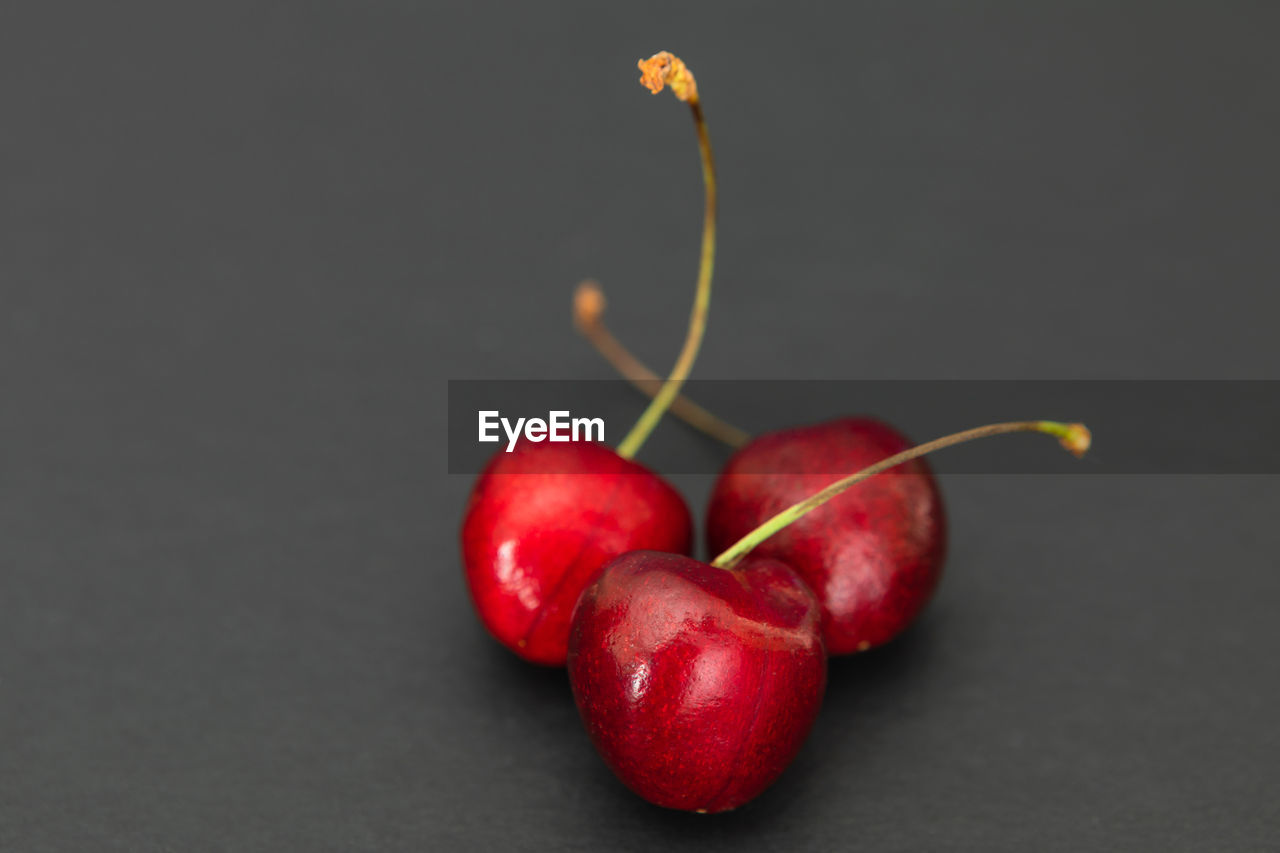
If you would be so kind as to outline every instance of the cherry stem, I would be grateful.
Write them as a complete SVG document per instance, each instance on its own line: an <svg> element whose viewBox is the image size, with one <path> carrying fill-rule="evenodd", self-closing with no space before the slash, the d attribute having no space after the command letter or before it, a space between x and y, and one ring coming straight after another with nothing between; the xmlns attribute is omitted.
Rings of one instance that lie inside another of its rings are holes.
<svg viewBox="0 0 1280 853"><path fill-rule="evenodd" d="M575 293L573 318L575 327L612 366L639 391L650 398L655 397L661 388L663 380L628 350L612 333L602 319L606 304L604 293L596 281L586 280L579 285ZM750 439L750 434L722 420L681 393L671 403L669 412L704 433L734 448L743 447Z"/></svg>
<svg viewBox="0 0 1280 853"><path fill-rule="evenodd" d="M700 148L705 195L704 220L700 260L694 303L684 344L672 371L640 417L618 446L617 453L625 459L634 457L668 408L672 405L691 370L702 342L710 300L716 241L717 186L713 153L693 76L681 60L664 51L638 63L644 73L640 82L657 94L665 85L670 87L677 98L688 103L691 109Z"/></svg>
<svg viewBox="0 0 1280 853"><path fill-rule="evenodd" d="M1000 434L1019 432L1038 432L1056 437L1064 448L1078 457L1082 457L1089 448L1092 435L1085 425L1078 423L1063 423L1051 421L1021 421L992 424L960 432L920 445L887 458L852 475L837 481L821 491L775 515L740 539L712 561L713 566L731 569L759 544L800 518L859 483L877 474L934 451L977 439Z"/></svg>

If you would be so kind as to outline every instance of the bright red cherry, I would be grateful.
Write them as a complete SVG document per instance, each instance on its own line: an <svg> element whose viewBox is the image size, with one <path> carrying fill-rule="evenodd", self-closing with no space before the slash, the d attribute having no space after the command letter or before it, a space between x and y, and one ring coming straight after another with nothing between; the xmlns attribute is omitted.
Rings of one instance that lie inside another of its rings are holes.
<svg viewBox="0 0 1280 853"><path fill-rule="evenodd" d="M822 606L824 637L829 654L849 654L888 642L910 625L929 600L941 576L946 548L946 520L939 488L925 460L916 459L874 477L809 514L760 544L752 554L780 559L795 569L813 589ZM868 418L844 418L815 425L772 432L756 437L733 455L716 481L708 507L706 535L710 552L716 554L780 511L842 478L844 472L860 469L905 450L912 444L888 424Z"/></svg>
<svg viewBox="0 0 1280 853"><path fill-rule="evenodd" d="M704 813L730 810L757 796L781 774L803 743L818 712L825 686L826 658L821 641L819 608L812 593L789 567L774 560L749 558L731 571L686 557L646 551L625 554L609 563L582 595L574 615L568 669L575 699L592 741L617 776L642 798L661 806Z"/></svg>
<svg viewBox="0 0 1280 853"><path fill-rule="evenodd" d="M565 664L570 616L580 593L604 563L626 551L652 549L687 555L692 547L692 521L685 502L669 484L643 466L602 445L588 442L551 444L520 441L512 453L498 453L477 480L466 510L462 531L462 550L466 577L476 610L487 629L502 643L530 662L549 665Z"/></svg>

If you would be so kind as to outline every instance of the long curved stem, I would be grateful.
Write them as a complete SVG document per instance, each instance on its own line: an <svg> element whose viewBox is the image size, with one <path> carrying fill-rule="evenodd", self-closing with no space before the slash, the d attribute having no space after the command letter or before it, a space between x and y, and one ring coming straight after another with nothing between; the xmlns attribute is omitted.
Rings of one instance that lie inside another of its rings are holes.
<svg viewBox="0 0 1280 853"><path fill-rule="evenodd" d="M625 458L633 458L677 396L694 363L702 341L710 300L716 243L717 185L713 152L693 76L678 58L664 52L639 63L645 74L640 81L656 92L668 84L679 99L687 102L691 109L700 148L705 195L704 218L701 252L694 303L685 342L670 375L632 428L619 444L616 453Z"/></svg>
<svg viewBox="0 0 1280 853"><path fill-rule="evenodd" d="M772 517L740 539L712 561L712 565L723 568L732 568L755 547L793 522L866 479L901 464L940 449L992 435L1017 432L1039 432L1056 437L1063 447L1078 457L1084 455L1091 443L1091 433L1083 424L1046 421L1019 421L993 424L956 433L918 446L887 458L835 483Z"/></svg>
<svg viewBox="0 0 1280 853"><path fill-rule="evenodd" d="M657 395L663 383L662 379L628 350L613 334L603 320L606 301L602 291L596 281L582 281L575 292L573 318L575 327L612 366L640 392L651 399ZM700 431L734 448L743 447L750 439L750 434L722 420L681 393L672 401L668 411Z"/></svg>

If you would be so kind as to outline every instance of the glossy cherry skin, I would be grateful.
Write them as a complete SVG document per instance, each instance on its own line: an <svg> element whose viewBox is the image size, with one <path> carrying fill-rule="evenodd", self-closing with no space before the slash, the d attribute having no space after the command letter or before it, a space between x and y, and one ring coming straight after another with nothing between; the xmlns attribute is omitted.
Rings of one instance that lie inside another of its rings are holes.
<svg viewBox="0 0 1280 853"><path fill-rule="evenodd" d="M610 562L580 598L573 618L568 672L577 705L594 745L617 776L641 797L662 807L714 813L735 808L760 794L791 762L807 735L818 712L826 683L826 657L821 640L820 613L815 597L794 572L779 561L749 558L733 570L720 569L687 557L646 551L626 554Z"/></svg>
<svg viewBox="0 0 1280 853"><path fill-rule="evenodd" d="M580 593L607 561L625 552L645 548L689 554L693 538L691 514L676 489L638 463L622 458L609 447L594 443L533 443L521 440L512 452L498 452L476 481L465 512L461 533L464 569L476 611L491 634L519 656L533 663L562 666L566 659L570 616Z"/></svg>
<svg viewBox="0 0 1280 853"><path fill-rule="evenodd" d="M886 643L906 628L928 602L940 578L946 551L946 518L937 483L924 459L917 459L867 480L805 516L758 546L752 554L782 560L796 570L815 592L822 606L824 639L830 655L848 654ZM868 418L847 418L761 435L739 450L729 461L714 486L707 513L707 538L711 554L720 553L767 519L847 475L911 447L911 442L887 424Z"/></svg>

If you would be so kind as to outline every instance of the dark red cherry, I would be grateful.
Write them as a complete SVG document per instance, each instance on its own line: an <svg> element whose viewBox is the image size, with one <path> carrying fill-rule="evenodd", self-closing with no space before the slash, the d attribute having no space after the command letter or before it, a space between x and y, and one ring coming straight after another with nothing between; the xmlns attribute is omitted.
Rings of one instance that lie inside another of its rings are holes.
<svg viewBox="0 0 1280 853"><path fill-rule="evenodd" d="M642 465L624 458L604 445L593 443L533 443L521 440L512 452L497 452L476 482L465 512L462 530L462 551L466 577L479 618L494 637L524 659L538 664L563 665L566 658L570 616L579 595L604 563L626 551L651 549L690 554L693 534L691 516L683 499L668 483Z"/></svg>
<svg viewBox="0 0 1280 853"><path fill-rule="evenodd" d="M749 557L733 570L721 569L684 556L646 551L625 554L609 563L582 595L573 617L568 671L577 705L594 744L618 777L637 794L662 807L714 813L734 808L759 795L787 767L805 739L818 712L826 681L826 658L820 636L820 613L814 596L792 569L777 561Z"/></svg>
<svg viewBox="0 0 1280 853"><path fill-rule="evenodd" d="M930 598L941 575L946 549L946 522L940 492L925 460L916 459L861 483L767 539L753 551L754 556L778 558L794 568L815 592L823 610L823 634L829 654L846 654L883 644L899 634L913 621ZM909 448L912 443L887 424L870 418L847 418L764 434L752 440L730 459L714 486L707 514L707 538L711 554L719 553L767 519L847 475Z"/></svg>

